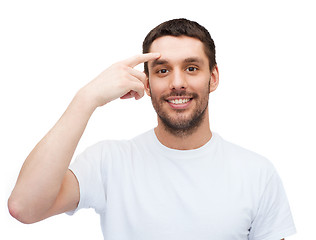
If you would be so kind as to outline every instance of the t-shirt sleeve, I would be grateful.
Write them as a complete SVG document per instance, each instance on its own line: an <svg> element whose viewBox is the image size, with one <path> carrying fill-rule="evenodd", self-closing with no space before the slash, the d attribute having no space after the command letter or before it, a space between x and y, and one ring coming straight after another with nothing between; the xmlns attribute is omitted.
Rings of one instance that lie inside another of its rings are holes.
<svg viewBox="0 0 316 240"><path fill-rule="evenodd" d="M79 184L80 194L80 198L79 203L77 207L74 211L67 212L68 215L72 215L80 209L85 208L93 208L98 213L105 211L106 199L106 178L104 162L103 149L103 144L99 143L87 149L76 158L74 162L70 165L69 169L73 172L77 179Z"/></svg>
<svg viewBox="0 0 316 240"><path fill-rule="evenodd" d="M266 186L260 201L258 210L255 218L252 223L249 236L249 240L279 240L295 233L296 231L287 197L281 180L275 169Z"/></svg>

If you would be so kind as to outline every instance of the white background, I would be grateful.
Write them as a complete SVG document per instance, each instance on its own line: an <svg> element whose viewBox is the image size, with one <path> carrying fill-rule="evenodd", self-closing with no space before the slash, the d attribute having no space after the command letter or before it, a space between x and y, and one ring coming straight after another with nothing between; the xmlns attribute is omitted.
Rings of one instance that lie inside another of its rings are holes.
<svg viewBox="0 0 316 240"><path fill-rule="evenodd" d="M277 168L285 186L298 232L288 240L315 239L316 216L315 129L316 77L315 71L316 41L315 31L316 16L312 1L301 0L229 1L222 0L212 1L104 1L69 1L65 0L45 1L12 1L0 2L0 162L0 239L102 239L98 216L93 210L82 210L72 217L63 214L32 225L21 224L9 215L6 205L7 200L14 185L23 161L35 145L59 118L78 89L92 79L112 63L140 53L142 42L148 31L163 21L174 18L183 17L197 21L209 30L217 46L217 58L220 74L220 86L210 97L210 109L211 129L230 141L252 150L269 158ZM95 142L104 139L127 139L156 126L156 117L148 96L140 100L117 100L95 112L77 149L76 154Z"/></svg>

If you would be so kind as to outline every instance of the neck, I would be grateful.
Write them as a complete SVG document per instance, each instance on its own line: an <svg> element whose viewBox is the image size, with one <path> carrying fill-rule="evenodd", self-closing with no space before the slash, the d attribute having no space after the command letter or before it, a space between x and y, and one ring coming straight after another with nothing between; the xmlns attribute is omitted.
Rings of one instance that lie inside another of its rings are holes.
<svg viewBox="0 0 316 240"><path fill-rule="evenodd" d="M155 133L159 141L165 146L173 149L184 150L196 149L203 146L205 144L211 139L212 135L210 128L209 121L209 117L208 110L206 110L205 115L200 125L192 130L193 131L184 132L181 134L175 134L167 130L162 121L158 117L158 125L155 129Z"/></svg>

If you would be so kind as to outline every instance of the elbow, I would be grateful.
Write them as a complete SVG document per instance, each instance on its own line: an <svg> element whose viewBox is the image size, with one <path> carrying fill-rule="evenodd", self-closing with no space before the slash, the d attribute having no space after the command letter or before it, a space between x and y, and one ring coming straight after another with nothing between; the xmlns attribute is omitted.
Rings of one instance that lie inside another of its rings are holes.
<svg viewBox="0 0 316 240"><path fill-rule="evenodd" d="M8 209L11 216L16 219L22 223L27 224L31 224L36 222L38 222L31 218L32 215L30 209L27 208L17 200L13 198L12 199L12 195L8 200Z"/></svg>

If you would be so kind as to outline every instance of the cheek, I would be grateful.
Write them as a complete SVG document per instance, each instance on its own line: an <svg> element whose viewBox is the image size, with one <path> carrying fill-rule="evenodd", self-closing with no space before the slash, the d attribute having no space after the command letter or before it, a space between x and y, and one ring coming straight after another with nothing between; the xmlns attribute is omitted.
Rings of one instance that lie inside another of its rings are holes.
<svg viewBox="0 0 316 240"><path fill-rule="evenodd" d="M206 78L200 78L198 79L191 79L191 81L189 83L189 87L192 91L197 92L209 92L210 84L210 80Z"/></svg>
<svg viewBox="0 0 316 240"><path fill-rule="evenodd" d="M157 78L150 77L149 84L149 90L150 90L152 94L157 95L162 94L165 90L166 92L167 87L166 82L161 79L157 79Z"/></svg>

